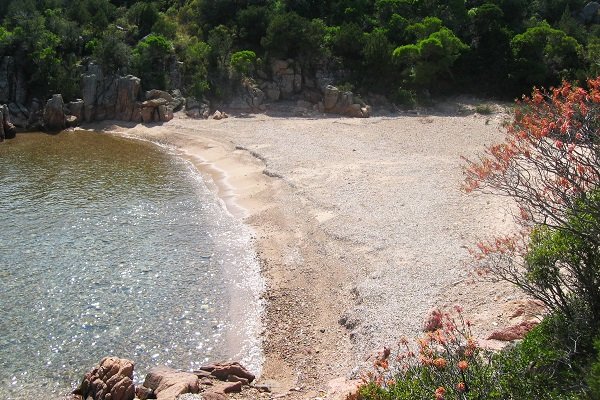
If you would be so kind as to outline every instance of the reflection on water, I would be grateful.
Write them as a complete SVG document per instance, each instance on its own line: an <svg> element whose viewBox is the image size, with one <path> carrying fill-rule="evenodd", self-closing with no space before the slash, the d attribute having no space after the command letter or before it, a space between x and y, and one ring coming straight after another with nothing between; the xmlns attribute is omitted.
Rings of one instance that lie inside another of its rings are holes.
<svg viewBox="0 0 600 400"><path fill-rule="evenodd" d="M47 393L59 394L68 391L91 366L107 355L131 358L136 362L138 375L154 365L165 364L180 368L192 368L205 361L228 357L227 338L229 303L230 270L255 269L255 261L249 248L250 234L225 212L186 161L172 156L152 145L100 134L77 132L57 135L25 134L0 145L0 399L19 399Z"/></svg>

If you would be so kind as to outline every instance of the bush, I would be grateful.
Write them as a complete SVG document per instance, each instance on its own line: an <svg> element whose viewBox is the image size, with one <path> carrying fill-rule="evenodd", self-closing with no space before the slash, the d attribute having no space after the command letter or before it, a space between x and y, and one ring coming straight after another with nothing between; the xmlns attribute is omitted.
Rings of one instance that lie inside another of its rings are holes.
<svg viewBox="0 0 600 400"><path fill-rule="evenodd" d="M254 67L254 64L256 60L256 54L252 51L244 50L233 53L231 57L230 65L233 71L244 76L250 74Z"/></svg>
<svg viewBox="0 0 600 400"><path fill-rule="evenodd" d="M142 85L146 88L166 89L168 84L167 73L167 60L175 53L172 44L164 37L159 35L151 34L139 41L133 52L133 62L136 72L142 81Z"/></svg>
<svg viewBox="0 0 600 400"><path fill-rule="evenodd" d="M490 399L497 398L498 371L492 368L492 353L481 348L477 344L470 331L470 322L464 320L460 307L456 307L456 314L438 312L437 329L427 333L418 340L417 350L413 351L413 346L406 340L401 341L402 351L392 359L390 349L385 349L375 363L375 372L366 376L366 384L360 388L359 399L396 399L401 400L424 399Z"/></svg>

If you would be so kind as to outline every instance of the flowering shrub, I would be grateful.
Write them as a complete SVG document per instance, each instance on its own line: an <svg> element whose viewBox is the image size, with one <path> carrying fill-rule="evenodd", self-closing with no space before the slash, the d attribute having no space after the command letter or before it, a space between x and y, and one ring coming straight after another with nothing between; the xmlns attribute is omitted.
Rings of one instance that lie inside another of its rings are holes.
<svg viewBox="0 0 600 400"><path fill-rule="evenodd" d="M364 376L365 383L359 392L363 399L433 399L437 400L456 399L492 399L498 377L492 365L492 353L479 347L471 334L470 323L464 319L461 308L457 306L454 314L440 312L440 327L423 335L414 345L405 340L401 340L398 354L393 356L390 350L385 348L374 363L374 371Z"/></svg>
<svg viewBox="0 0 600 400"><path fill-rule="evenodd" d="M588 90L565 83L560 87L547 91L535 89L530 97L524 96L519 104L512 123L508 125L506 138L503 143L489 147L476 161L467 160L465 187L467 192L477 190L498 193L513 198L520 207L515 219L522 229L516 235L496 238L491 241L479 243L476 253L483 266L501 278L513 283L543 303L552 311L560 312L569 318L574 318L574 303L584 302L595 321L600 321L600 177L600 77L588 80Z"/></svg>

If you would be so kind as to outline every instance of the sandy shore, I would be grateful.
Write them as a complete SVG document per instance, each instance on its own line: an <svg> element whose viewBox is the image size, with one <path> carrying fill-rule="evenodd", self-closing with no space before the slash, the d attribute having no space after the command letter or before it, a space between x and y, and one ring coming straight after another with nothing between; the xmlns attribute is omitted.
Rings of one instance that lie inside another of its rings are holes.
<svg viewBox="0 0 600 400"><path fill-rule="evenodd" d="M257 250L267 284L263 344L266 358L261 379L274 390L269 396L285 395L292 398L334 397L330 382L357 377L373 353L385 345L394 345L401 336L416 337L429 310L436 305L462 304L477 326L476 332L481 338L508 321L511 305L524 296L505 284L479 282L470 279L468 246L491 233L510 229L512 222L508 215L506 199L460 193L462 156L471 156L501 138L501 114L488 116L472 115L411 115L362 119L332 118L281 118L258 115L206 121L178 118L159 126L121 126L104 123L93 127L171 145L181 150L207 177L215 192L224 200L229 211L255 229Z"/></svg>

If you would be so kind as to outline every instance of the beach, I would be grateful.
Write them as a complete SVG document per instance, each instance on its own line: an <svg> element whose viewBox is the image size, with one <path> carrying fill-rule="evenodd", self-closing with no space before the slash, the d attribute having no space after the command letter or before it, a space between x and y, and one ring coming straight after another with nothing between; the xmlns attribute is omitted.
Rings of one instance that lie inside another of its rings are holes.
<svg viewBox="0 0 600 400"><path fill-rule="evenodd" d="M507 114L480 115L475 113L427 112L357 119L326 116L311 118L259 114L241 115L221 120L194 120L179 116L166 124L149 126L103 122L84 127L151 141L173 147L198 168L228 211L253 229L265 285L262 341L265 360L259 381L272 389L266 396L284 395L289 398L341 397L345 382L358 380L382 346L394 346L403 337L418 337L428 312L434 307L460 304L474 324L474 333L482 340L499 327L508 324L514 308L525 297L507 283L480 280L472 275L473 260L468 250L479 240L513 229L509 199L461 192L463 157L472 157L503 137L501 125Z"/></svg>

